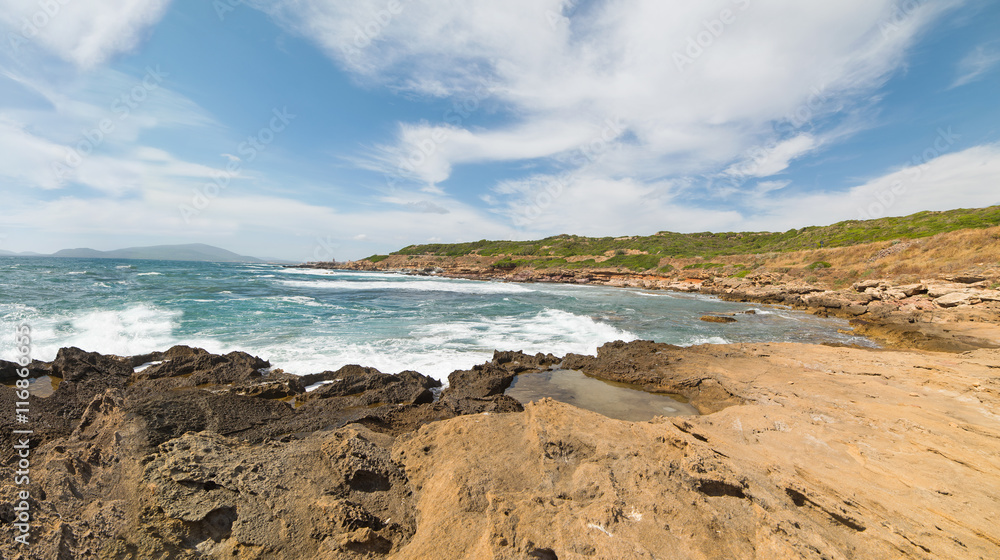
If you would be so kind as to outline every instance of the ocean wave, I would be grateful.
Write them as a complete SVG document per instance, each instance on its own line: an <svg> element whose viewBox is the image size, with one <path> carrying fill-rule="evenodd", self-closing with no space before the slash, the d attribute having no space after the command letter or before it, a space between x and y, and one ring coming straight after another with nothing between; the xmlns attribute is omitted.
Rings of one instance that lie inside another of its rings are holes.
<svg viewBox="0 0 1000 560"><path fill-rule="evenodd" d="M306 281L284 280L280 282L288 287L305 288L314 288L340 290L386 290L447 292L477 294L505 294L526 293L535 291L520 285L490 282L467 282L431 280L423 281L364 281L360 282L340 280L324 281Z"/></svg>
<svg viewBox="0 0 1000 560"><path fill-rule="evenodd" d="M272 365L295 375L335 371L346 365L361 365L375 368L382 372L395 374L408 370L414 370L447 383L447 375L456 370L468 369L492 359L492 350L457 349L428 346L418 339L394 338L362 342L334 337L315 336L298 338L294 344L271 345L243 350L269 360Z"/></svg>
<svg viewBox="0 0 1000 560"><path fill-rule="evenodd" d="M361 276L362 274L356 272L346 271L338 271L323 269L309 269L287 268L283 268L278 271L284 274L319 276Z"/></svg>
<svg viewBox="0 0 1000 560"><path fill-rule="evenodd" d="M244 350L258 355L287 372L300 375L336 370L350 364L369 366L386 373L397 373L407 370L415 370L445 382L452 371L466 369L491 360L494 350L521 350L527 353L550 352L559 355L574 353L595 355L599 346L614 340L632 341L638 338L635 334L586 317L554 309L547 309L534 315L490 319L484 318L433 324L414 329L406 336L367 341L359 341L340 337L310 336L298 338L294 344L271 345Z"/></svg>
<svg viewBox="0 0 1000 560"><path fill-rule="evenodd" d="M455 321L428 325L417 330L413 334L427 344L449 348L473 348L505 350L522 350L529 353L539 352L595 354L598 347L607 342L618 340L630 341L639 338L634 333L612 326L589 317L555 309L546 309L530 317L523 316L491 318L469 321Z"/></svg>
<svg viewBox="0 0 1000 560"><path fill-rule="evenodd" d="M632 294L640 296L651 297L664 297L669 298L676 299L676 296L668 293L653 293L649 292L633 291Z"/></svg>
<svg viewBox="0 0 1000 560"><path fill-rule="evenodd" d="M77 314L53 317L34 314L19 318L32 325L32 358L49 361L55 358L59 348L73 346L89 351L126 356L141 354L168 348L177 343L172 333L181 312L169 311L146 305L138 305L122 310L95 310L83 311ZM10 354L13 348L6 340L0 339L0 355Z"/></svg>
<svg viewBox="0 0 1000 560"><path fill-rule="evenodd" d="M137 276L160 276L163 274L159 272L145 272L143 273L138 273Z"/></svg>
<svg viewBox="0 0 1000 560"><path fill-rule="evenodd" d="M730 341L722 337L717 336L701 337L696 336L678 345L681 346L690 346L706 344L730 344Z"/></svg>
<svg viewBox="0 0 1000 560"><path fill-rule="evenodd" d="M313 307L325 307L339 309L345 309L342 307L337 305L318 302L316 299L306 296L269 296L260 299L271 301L275 301Z"/></svg>

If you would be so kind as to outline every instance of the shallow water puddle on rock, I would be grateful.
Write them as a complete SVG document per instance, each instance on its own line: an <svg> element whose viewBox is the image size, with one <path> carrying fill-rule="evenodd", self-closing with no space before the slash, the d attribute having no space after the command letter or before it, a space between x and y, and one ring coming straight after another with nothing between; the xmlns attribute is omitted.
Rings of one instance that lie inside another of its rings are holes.
<svg viewBox="0 0 1000 560"><path fill-rule="evenodd" d="M666 395L649 393L629 385L605 381L587 376L580 371L556 369L539 373L522 374L515 377L511 385L505 393L523 403L539 400L547 397L602 414L609 417L629 421L647 421L656 416L683 416L700 414L693 406L678 401Z"/></svg>
<svg viewBox="0 0 1000 560"><path fill-rule="evenodd" d="M63 378L48 376L40 376L40 377L29 379L29 390L32 397L38 397L45 398L51 396L59 386ZM12 381L9 383L4 383L4 385L12 388L16 388L16 384Z"/></svg>

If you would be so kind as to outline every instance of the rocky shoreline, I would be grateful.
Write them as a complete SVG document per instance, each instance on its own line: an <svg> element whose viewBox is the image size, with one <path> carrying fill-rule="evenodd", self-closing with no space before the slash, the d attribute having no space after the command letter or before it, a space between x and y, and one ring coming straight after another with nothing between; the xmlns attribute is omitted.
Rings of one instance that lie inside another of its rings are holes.
<svg viewBox="0 0 1000 560"><path fill-rule="evenodd" d="M51 396L33 398L31 485L32 543L26 550L8 539L0 542L2 558L75 559L220 558L511 558L996 558L1000 551L995 529L1000 513L1000 350L985 348L954 353L880 350L800 344L706 345L688 348L637 341L608 343L593 357L496 352L491 362L450 374L448 387L414 371L391 376L359 365L297 378L243 352L220 356L183 346L143 356L117 357L64 348L52 363L34 362L31 371L36 383L54 387ZM685 398L703 414L627 423L548 399L524 406L503 394L515 376L556 366ZM14 405L15 364L0 361L0 397L9 411ZM13 494L13 448L4 446L1 478L5 499ZM0 505L4 523L15 519L12 501ZM5 434L19 428L5 416Z"/></svg>
<svg viewBox="0 0 1000 560"><path fill-rule="evenodd" d="M730 301L787 306L822 316L840 317L849 320L855 334L873 339L887 347L955 352L985 347L1000 347L1000 290L991 288L1000 284L1000 270L992 268L985 271L940 275L915 282L894 278L869 279L855 282L845 289L832 289L767 271L752 273L740 278L717 276L703 270L683 275L665 275L604 270L566 270L528 269L504 271L492 267L489 260L473 263L456 261L427 261L437 265L402 269L392 262L353 261L344 263L309 263L296 268L402 273L484 281L531 283L565 283L704 294Z"/></svg>

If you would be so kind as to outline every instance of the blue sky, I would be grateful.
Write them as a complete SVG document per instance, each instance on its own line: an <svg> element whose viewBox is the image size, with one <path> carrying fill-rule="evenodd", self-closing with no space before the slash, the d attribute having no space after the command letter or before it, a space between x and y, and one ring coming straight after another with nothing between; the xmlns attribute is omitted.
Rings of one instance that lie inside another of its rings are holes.
<svg viewBox="0 0 1000 560"><path fill-rule="evenodd" d="M0 0L0 250L48 252L69 247L108 249L139 245L204 242L246 254L301 260L358 258L415 243L507 238L527 239L562 233L616 235L677 231L782 230L843 220L997 204L1000 166L1000 4L986 0L848 0L828 4L777 0L660 1L484 0L457 2L409 0L146 0Z"/></svg>

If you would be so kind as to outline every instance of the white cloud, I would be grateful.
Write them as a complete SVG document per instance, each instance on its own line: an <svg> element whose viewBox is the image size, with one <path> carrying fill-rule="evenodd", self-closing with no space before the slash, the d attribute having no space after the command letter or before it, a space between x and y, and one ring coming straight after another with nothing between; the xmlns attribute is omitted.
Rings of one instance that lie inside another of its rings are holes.
<svg viewBox="0 0 1000 560"><path fill-rule="evenodd" d="M1000 144L989 144L939 156L919 165L911 165L876 178L843 192L802 193L785 196L776 195L761 202L758 213L746 223L751 227L781 230L793 227L827 224L842 220L878 218L888 216L902 216L930 209L940 210L983 207L1000 204L1000 192L996 187L1000 182Z"/></svg>
<svg viewBox="0 0 1000 560"><path fill-rule="evenodd" d="M760 147L750 151L747 158L732 166L726 170L725 174L738 177L769 177L784 171L794 159L813 151L819 146L819 142L810 134L802 134L771 146Z"/></svg>
<svg viewBox="0 0 1000 560"><path fill-rule="evenodd" d="M56 0L41 2L31 2L20 0L0 0L0 22L6 26L10 34L5 33L5 42L14 41L12 48L17 55L30 44L38 44L62 58L84 68L92 68L104 62L112 56L132 50L140 41L148 28L159 21L171 0L124 0L76 1Z"/></svg>
<svg viewBox="0 0 1000 560"><path fill-rule="evenodd" d="M1000 181L1000 144L990 144L936 157L921 164L898 169L844 191L796 192L789 181L759 181L742 201L745 206L728 208L717 204L710 208L694 205L680 184L672 182L641 183L633 179L612 180L580 173L571 173L558 176L536 175L523 180L501 182L492 192L495 211L520 226L519 238L536 238L558 233L593 235L650 234L657 231L779 231L812 225L824 225L844 220L906 215L932 208L941 210L965 207L982 207L1000 204L1000 195L995 187Z"/></svg>
<svg viewBox="0 0 1000 560"><path fill-rule="evenodd" d="M384 0L283 0L256 4L289 29L316 41L331 57L361 79L424 95L452 97L457 105L470 99L477 109L441 123L404 124L393 145L382 146L373 167L432 184L448 179L455 164L549 158L569 167L587 167L611 180L627 177L656 181L665 176L714 173L740 163L754 146L779 146L749 177L765 177L783 171L791 162L837 138L814 129L819 121L863 101L898 68L905 50L925 27L960 1L906 3L903 9L893 0L849 0L819 4L785 0L723 0L689 3L642 0L589 4L567 16L572 4L565 0L487 0L445 4L430 0L401 1L393 14ZM614 137L614 148L598 167L592 159L574 163L560 157L588 142L595 126L611 117L621 122L625 133ZM449 134L414 172L398 171L398 162L436 130ZM488 101L511 116L501 124L475 129ZM774 124L786 125L776 133Z"/></svg>
<svg viewBox="0 0 1000 560"><path fill-rule="evenodd" d="M790 185L792 181L762 181L757 183L754 192L756 194L763 194L782 189Z"/></svg>
<svg viewBox="0 0 1000 560"><path fill-rule="evenodd" d="M992 43L978 46L961 59L957 66L957 75L950 88L959 87L975 81L981 78L1000 63L1000 44Z"/></svg>
<svg viewBox="0 0 1000 560"><path fill-rule="evenodd" d="M402 124L396 144L378 146L375 155L361 162L363 166L386 173L425 182L432 185L444 181L450 176L454 165L500 161L513 161L557 155L581 146L593 138L600 138L601 132L583 122L539 121L520 125L510 128L475 133L465 129L449 126L437 126L424 123L419 125ZM608 133L608 141L613 140L618 135Z"/></svg>
<svg viewBox="0 0 1000 560"><path fill-rule="evenodd" d="M65 148L62 146L33 135L25 130L24 124L0 117L0 176L6 179L16 187L27 188L59 189L65 181L52 171L52 163L63 157Z"/></svg>

